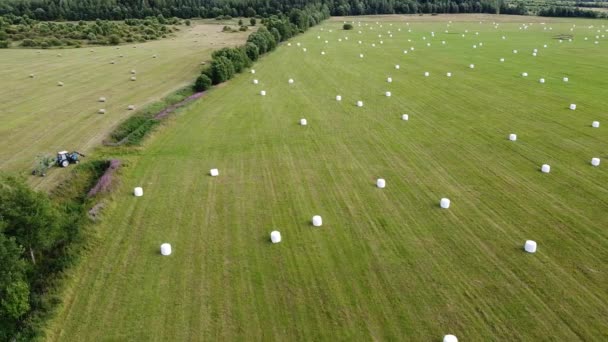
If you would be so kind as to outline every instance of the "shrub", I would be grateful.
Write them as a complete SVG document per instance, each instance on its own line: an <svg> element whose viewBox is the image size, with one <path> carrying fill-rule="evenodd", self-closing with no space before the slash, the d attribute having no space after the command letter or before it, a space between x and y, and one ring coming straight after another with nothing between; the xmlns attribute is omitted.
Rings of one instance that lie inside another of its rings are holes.
<svg viewBox="0 0 608 342"><path fill-rule="evenodd" d="M9 42L7 41L0 41L0 48L8 48L9 46Z"/></svg>
<svg viewBox="0 0 608 342"><path fill-rule="evenodd" d="M200 91L204 91L210 88L212 84L212 82L210 78L206 75L205 74L201 74L196 80L194 86L195 91L200 92Z"/></svg>
<svg viewBox="0 0 608 342"><path fill-rule="evenodd" d="M251 26L255 26L257 22L256 18L252 17L251 19L250 17L250 24Z"/></svg>
<svg viewBox="0 0 608 342"><path fill-rule="evenodd" d="M259 48L253 43L247 43L245 46L245 52L248 57L251 61L256 61L259 57Z"/></svg>
<svg viewBox="0 0 608 342"><path fill-rule="evenodd" d="M120 37L118 35L114 34L109 37L108 42L111 45L118 45L120 42Z"/></svg>
<svg viewBox="0 0 608 342"><path fill-rule="evenodd" d="M222 30L222 32L232 32L232 28L231 28L228 26L224 26Z"/></svg>
<svg viewBox="0 0 608 342"><path fill-rule="evenodd" d="M26 47L31 47L36 46L36 43L31 39L25 39L21 42L21 46Z"/></svg>
<svg viewBox="0 0 608 342"><path fill-rule="evenodd" d="M246 26L240 26L239 31L242 31L243 32L248 30L248 27Z"/></svg>
<svg viewBox="0 0 608 342"><path fill-rule="evenodd" d="M227 58L223 56L218 57L213 59L211 66L211 73L212 77L211 77L213 84L218 84L228 80L234 75L234 66L231 61Z"/></svg>
<svg viewBox="0 0 608 342"><path fill-rule="evenodd" d="M351 30L353 29L353 25L349 23L347 23L343 25L343 29L346 30Z"/></svg>
<svg viewBox="0 0 608 342"><path fill-rule="evenodd" d="M187 19L186 21L185 19L185 24L186 26L190 26L191 25L191 21Z"/></svg>
<svg viewBox="0 0 608 342"><path fill-rule="evenodd" d="M238 25L241 26L243 26L243 20L241 19L238 20Z"/></svg>

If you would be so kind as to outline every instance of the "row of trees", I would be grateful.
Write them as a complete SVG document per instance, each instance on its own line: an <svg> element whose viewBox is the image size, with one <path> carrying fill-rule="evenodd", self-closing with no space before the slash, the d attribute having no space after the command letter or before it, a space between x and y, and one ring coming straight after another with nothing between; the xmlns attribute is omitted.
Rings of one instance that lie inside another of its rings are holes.
<svg viewBox="0 0 608 342"><path fill-rule="evenodd" d="M554 17L575 17L598 18L608 18L608 12L603 12L572 7L556 6L540 9L538 13L539 16Z"/></svg>
<svg viewBox="0 0 608 342"><path fill-rule="evenodd" d="M329 12L325 6L309 6L303 9L292 9L288 15L273 15L261 21L265 26L250 34L245 45L232 48L225 48L215 51L212 55L212 60L209 67L205 68L195 82L194 87L195 91L204 91L212 85L224 82L230 79L237 73L248 67L262 55L275 49L280 42L288 39L299 33L306 31L308 28L317 24L329 17Z"/></svg>
<svg viewBox="0 0 608 342"><path fill-rule="evenodd" d="M61 270L66 263L65 250L79 236L78 229L82 218L80 212L74 209L70 204L64 203L60 205L52 201L46 194L33 191L22 179L0 174L0 341L8 341L17 336L27 324L31 310L42 310L48 303L42 296L47 289L50 281L49 275Z"/></svg>
<svg viewBox="0 0 608 342"><path fill-rule="evenodd" d="M160 15L167 17L191 18L198 17L206 18L225 17L266 17L288 13L294 8L303 9L313 6L323 7L325 11L333 15L396 14L437 13L497 13L504 9L508 12L519 6L508 6L505 0L303 0L299 1L287 0L135 0L83 0L79 1L51 0L5 0L0 3L0 15L9 13L41 20L90 20L99 19L122 20L128 18L143 18Z"/></svg>
<svg viewBox="0 0 608 342"><path fill-rule="evenodd" d="M142 42L162 38L172 33L176 28L170 25L180 24L181 20L177 18L165 19L162 15L143 19L128 19L123 22L110 21L101 19L91 22L80 21L76 23L60 23L40 21L23 16L16 16L11 13L0 18L0 42L12 42L20 42L23 47L38 47L77 46L86 44L107 45L114 45L124 42Z"/></svg>

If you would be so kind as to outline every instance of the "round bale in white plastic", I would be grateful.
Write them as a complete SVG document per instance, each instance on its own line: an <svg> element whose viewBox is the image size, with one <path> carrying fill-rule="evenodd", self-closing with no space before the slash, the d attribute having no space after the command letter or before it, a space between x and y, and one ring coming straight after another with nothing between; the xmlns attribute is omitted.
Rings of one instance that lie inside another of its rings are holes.
<svg viewBox="0 0 608 342"><path fill-rule="evenodd" d="M591 162L591 166L592 165L596 167L600 165L600 158L592 158Z"/></svg>
<svg viewBox="0 0 608 342"><path fill-rule="evenodd" d="M407 114L403 114L402 116L402 120L404 121L408 121L409 119L409 115Z"/></svg>
<svg viewBox="0 0 608 342"><path fill-rule="evenodd" d="M305 118L301 118L303 119L300 119L300 125L305 126L307 125L307 120Z"/></svg>
<svg viewBox="0 0 608 342"><path fill-rule="evenodd" d="M271 242L273 243L277 243L281 242L281 233L278 231L272 231L270 235Z"/></svg>
<svg viewBox="0 0 608 342"><path fill-rule="evenodd" d="M160 251L163 256L168 256L172 254L172 248L170 244L168 243L162 243L160 247Z"/></svg>
<svg viewBox="0 0 608 342"><path fill-rule="evenodd" d="M449 199L447 198L442 198L440 201L440 207L444 209L448 209L449 208L451 203Z"/></svg>
<svg viewBox="0 0 608 342"><path fill-rule="evenodd" d="M377 184L377 187L382 189L386 187L386 183L385 179L379 178L381 179L377 179L376 186Z"/></svg>
<svg viewBox="0 0 608 342"><path fill-rule="evenodd" d="M214 177L218 176L219 174L219 170L215 168L210 170L210 175Z"/></svg>
<svg viewBox="0 0 608 342"><path fill-rule="evenodd" d="M341 101L342 99L341 95L336 95L336 101Z"/></svg>
<svg viewBox="0 0 608 342"><path fill-rule="evenodd" d="M143 188L141 187L135 187L134 190L134 195L137 197L142 197L143 195Z"/></svg>
<svg viewBox="0 0 608 342"><path fill-rule="evenodd" d="M450 334L443 336L443 342L458 342L457 336Z"/></svg>
<svg viewBox="0 0 608 342"><path fill-rule="evenodd" d="M515 134L510 134L509 136L509 140L512 141L516 141L517 139L517 135Z"/></svg>
<svg viewBox="0 0 608 342"><path fill-rule="evenodd" d="M544 173L550 173L551 168L550 165L546 164L543 164L541 167L541 171Z"/></svg>
<svg viewBox="0 0 608 342"><path fill-rule="evenodd" d="M527 240L525 243L524 248L525 251L529 253L535 253L537 249L537 244L535 241L531 240Z"/></svg>
<svg viewBox="0 0 608 342"><path fill-rule="evenodd" d="M314 215L316 216L313 216L312 221L313 226L318 227L322 226L322 217L318 215Z"/></svg>
<svg viewBox="0 0 608 342"><path fill-rule="evenodd" d="M592 127L595 128L599 128L600 126L600 122L598 121L593 121L592 123Z"/></svg>

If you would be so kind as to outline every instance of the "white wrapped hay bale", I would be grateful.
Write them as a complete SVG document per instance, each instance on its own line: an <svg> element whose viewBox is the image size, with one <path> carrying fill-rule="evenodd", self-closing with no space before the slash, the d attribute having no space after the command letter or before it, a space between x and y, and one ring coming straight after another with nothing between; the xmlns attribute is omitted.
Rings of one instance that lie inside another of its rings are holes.
<svg viewBox="0 0 608 342"><path fill-rule="evenodd" d="M161 255L166 256L168 256L172 254L172 248L170 244L168 243L163 243L162 245L161 243L160 249Z"/></svg>
<svg viewBox="0 0 608 342"><path fill-rule="evenodd" d="M385 179L380 178L378 179L377 179L376 183L377 187L381 189L385 188L386 184L386 183Z"/></svg>
<svg viewBox="0 0 608 342"><path fill-rule="evenodd" d="M106 112L106 110L104 109L99 109L98 112L100 114L105 114Z"/></svg>
<svg viewBox="0 0 608 342"><path fill-rule="evenodd" d="M516 54L518 53L518 50L513 50L513 53Z"/></svg>
<svg viewBox="0 0 608 342"><path fill-rule="evenodd" d="M385 94L386 97L391 97L391 95L392 95L390 91L386 91Z"/></svg>
<svg viewBox="0 0 608 342"><path fill-rule="evenodd" d="M539 83L544 84L545 83L545 79L544 78L540 78L542 79L539 79Z"/></svg>
<svg viewBox="0 0 608 342"><path fill-rule="evenodd" d="M363 107L363 101L357 101L356 105L358 106L356 107Z"/></svg>
<svg viewBox="0 0 608 342"><path fill-rule="evenodd" d="M335 101L341 101L342 99L341 95L336 95L335 99L337 100Z"/></svg>
<svg viewBox="0 0 608 342"><path fill-rule="evenodd" d="M359 55L360 58L364 58L364 55L362 54Z"/></svg>
<svg viewBox="0 0 608 342"><path fill-rule="evenodd" d="M531 54L533 55L532 56L536 57L537 55L537 53L535 52Z"/></svg>
<svg viewBox="0 0 608 342"><path fill-rule="evenodd" d="M598 121L593 121L592 123L592 127L595 128L599 128L600 126L600 122Z"/></svg>
<svg viewBox="0 0 608 342"><path fill-rule="evenodd" d="M294 80L290 78L288 81L289 84L293 84L294 82Z"/></svg>
<svg viewBox="0 0 608 342"><path fill-rule="evenodd" d="M322 50L321 55L325 55L325 52L323 51Z"/></svg>
<svg viewBox="0 0 608 342"><path fill-rule="evenodd" d="M515 134L510 134L509 136L509 140L512 141L516 141L517 139L517 135Z"/></svg>
<svg viewBox="0 0 608 342"><path fill-rule="evenodd" d="M551 168L550 165L546 164L543 164L541 167L541 172L546 173L550 173Z"/></svg>
<svg viewBox="0 0 608 342"><path fill-rule="evenodd" d="M527 72L523 72L521 75L523 76L521 77L527 77L528 75L528 73Z"/></svg>
<svg viewBox="0 0 608 342"><path fill-rule="evenodd" d="M500 62L504 62L505 60L505 58L500 58Z"/></svg>
<svg viewBox="0 0 608 342"><path fill-rule="evenodd" d="M535 253L537 249L537 244L535 241L531 240L526 240L525 242L524 249L526 252L531 253Z"/></svg>
<svg viewBox="0 0 608 342"><path fill-rule="evenodd" d="M592 158L591 161L591 165L595 166L596 167L600 165L600 158Z"/></svg>
<svg viewBox="0 0 608 342"><path fill-rule="evenodd" d="M255 69L251 69L251 74L255 74L256 73ZM299 42L298 45L299 47Z"/></svg>
<svg viewBox="0 0 608 342"><path fill-rule="evenodd" d="M452 73L451 72L447 72L446 75L448 77L452 77Z"/></svg>
<svg viewBox="0 0 608 342"><path fill-rule="evenodd" d="M255 78L252 82L254 83L252 84L257 84L260 82L256 79Z"/></svg>
<svg viewBox="0 0 608 342"><path fill-rule="evenodd" d="M105 97L101 97L97 100L100 102L106 102L106 98Z"/></svg>
<svg viewBox="0 0 608 342"><path fill-rule="evenodd" d="M307 119L303 118L301 119L300 120L300 125L305 126L307 125Z"/></svg>
<svg viewBox="0 0 608 342"><path fill-rule="evenodd" d="M563 77L563 82L568 82L569 80L569 78L567 77Z"/></svg>
<svg viewBox="0 0 608 342"><path fill-rule="evenodd" d="M450 207L451 201L447 198L441 198L440 203L440 207L444 209L448 209Z"/></svg>
<svg viewBox="0 0 608 342"><path fill-rule="evenodd" d="M260 93L261 96L266 96L266 91L265 90L261 90Z"/></svg>
<svg viewBox="0 0 608 342"><path fill-rule="evenodd" d="M134 196L138 197L142 197L143 195L143 188L141 187L135 187L134 190Z"/></svg>
<svg viewBox="0 0 608 342"><path fill-rule="evenodd" d="M569 109L572 110L576 110L577 106L576 104L570 104Z"/></svg>
<svg viewBox="0 0 608 342"><path fill-rule="evenodd" d="M130 105L126 108L129 110L134 110L135 108L135 106L134 105Z"/></svg>
<svg viewBox="0 0 608 342"><path fill-rule="evenodd" d="M430 73L428 72L424 72L424 76L427 77L431 76L430 75Z"/></svg>
<svg viewBox="0 0 608 342"><path fill-rule="evenodd" d="M313 226L318 227L322 226L322 217L318 215L314 215L316 216L313 216L312 221Z"/></svg>
<svg viewBox="0 0 608 342"><path fill-rule="evenodd" d="M214 169L210 169L210 176L215 177L217 177L219 174L219 170L215 168Z"/></svg>
<svg viewBox="0 0 608 342"><path fill-rule="evenodd" d="M475 67L475 65L474 64L470 64L469 67L470 69L474 69Z"/></svg>
<svg viewBox="0 0 608 342"><path fill-rule="evenodd" d="M450 334L443 336L443 342L458 342L457 336Z"/></svg>
<svg viewBox="0 0 608 342"><path fill-rule="evenodd" d="M395 69L399 70L400 69L400 65L398 63L396 66L395 64Z"/></svg>
<svg viewBox="0 0 608 342"><path fill-rule="evenodd" d="M390 77L388 77L387 80L388 83L392 83L392 78Z"/></svg>
<svg viewBox="0 0 608 342"><path fill-rule="evenodd" d="M405 121L409 121L409 115L407 114L402 114L402 120Z"/></svg>
<svg viewBox="0 0 608 342"><path fill-rule="evenodd" d="M271 242L274 244L281 242L281 233L278 231L272 231L270 235Z"/></svg>

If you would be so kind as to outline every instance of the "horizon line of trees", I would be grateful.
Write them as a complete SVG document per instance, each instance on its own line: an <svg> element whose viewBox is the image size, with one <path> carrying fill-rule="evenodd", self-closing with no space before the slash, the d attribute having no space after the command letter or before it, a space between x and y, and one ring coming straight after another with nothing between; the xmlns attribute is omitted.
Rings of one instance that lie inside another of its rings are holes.
<svg viewBox="0 0 608 342"><path fill-rule="evenodd" d="M525 14L525 6L518 4L511 4L506 0L303 0L297 1L287 0L96 0L6 0L0 2L0 15L12 14L42 20L67 20L72 21L101 19L118 20L159 16L184 18L215 18L224 16L237 17L254 17L265 18L275 15L284 15L294 9L302 10L310 6L322 8L332 16L388 14L455 13L486 13Z"/></svg>

